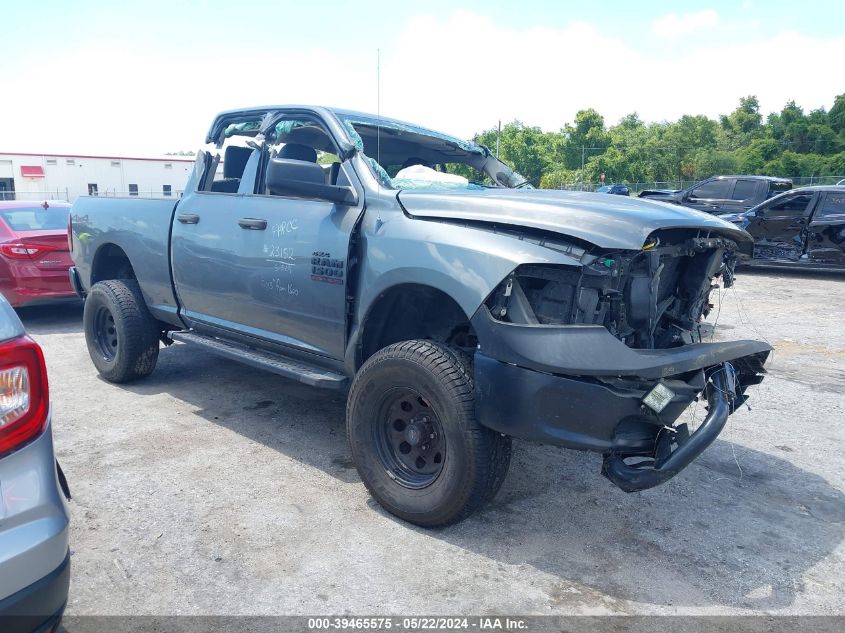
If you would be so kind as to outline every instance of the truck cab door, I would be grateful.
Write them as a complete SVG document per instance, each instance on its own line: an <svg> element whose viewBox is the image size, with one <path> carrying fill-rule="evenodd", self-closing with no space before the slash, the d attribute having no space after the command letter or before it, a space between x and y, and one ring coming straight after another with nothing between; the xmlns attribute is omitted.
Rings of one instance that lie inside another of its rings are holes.
<svg viewBox="0 0 845 633"><path fill-rule="evenodd" d="M331 138L316 118L299 115L279 122L277 138L269 137L265 145L232 162L236 152L224 156L224 170L198 190L187 193L179 203L173 225L171 256L174 283L180 301L182 318L195 330L275 351L315 354L335 361L343 358L346 335L348 264L351 235L363 209L363 191L349 162L323 165L325 179L357 187L358 197L352 205L307 196L270 194L264 185L264 172L272 154L284 155L286 146L294 159L316 163L318 156L330 157ZM238 164L238 170L225 167L229 165Z"/></svg>
<svg viewBox="0 0 845 633"><path fill-rule="evenodd" d="M804 252L804 247L810 215L817 196L813 191L802 193L792 193L780 196L757 208L746 229L755 238L753 258L763 260L798 261Z"/></svg>
<svg viewBox="0 0 845 633"><path fill-rule="evenodd" d="M720 204L718 213L741 213L755 206L756 202L764 199L768 186L767 182L751 179L739 178L735 180L729 200L724 201Z"/></svg>
<svg viewBox="0 0 845 633"><path fill-rule="evenodd" d="M684 197L682 203L684 206L709 213L715 213L726 212L721 210L724 204L730 200L732 189L734 184L732 180L715 178L703 182L690 190Z"/></svg>
<svg viewBox="0 0 845 633"><path fill-rule="evenodd" d="M845 187L842 192L828 192L820 194L821 198L813 214L807 234L807 244L806 251L809 262L826 265L845 265Z"/></svg>

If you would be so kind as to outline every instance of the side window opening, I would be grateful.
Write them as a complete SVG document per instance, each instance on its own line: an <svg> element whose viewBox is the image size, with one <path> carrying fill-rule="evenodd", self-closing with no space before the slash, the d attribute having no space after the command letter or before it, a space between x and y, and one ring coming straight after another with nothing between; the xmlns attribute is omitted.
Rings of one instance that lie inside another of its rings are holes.
<svg viewBox="0 0 845 633"><path fill-rule="evenodd" d="M296 115L283 118L276 123L267 135L266 143L267 159L264 164L259 182L259 192L268 195L289 195L282 190L271 190L267 185L267 171L272 159L281 159L298 163L302 179L330 185L336 185L342 167L333 140L320 122L312 117Z"/></svg>
<svg viewBox="0 0 845 633"><path fill-rule="evenodd" d="M845 191L842 193L827 193L819 206L815 214L815 218L819 219L833 217L845 220Z"/></svg>
<svg viewBox="0 0 845 633"><path fill-rule="evenodd" d="M757 188L757 182L753 180L737 180L731 197L734 201L743 201L753 199Z"/></svg>
<svg viewBox="0 0 845 633"><path fill-rule="evenodd" d="M690 198L705 199L728 199L730 196L731 187L733 183L729 180L715 180L701 184L690 192Z"/></svg>
<svg viewBox="0 0 845 633"><path fill-rule="evenodd" d="M256 171L252 169L253 178L251 183L244 179L250 160L257 161L261 146L258 134L261 120L259 116L242 120L236 120L225 128L221 136L223 140L219 148L213 145L205 147L210 158L207 163L204 172L201 190L214 193L252 193L254 189L254 175Z"/></svg>
<svg viewBox="0 0 845 633"><path fill-rule="evenodd" d="M337 155L331 152L317 150L317 163L323 168L325 173L326 183L332 185L336 185L338 176L340 171L340 161Z"/></svg>
<svg viewBox="0 0 845 633"><path fill-rule="evenodd" d="M789 195L785 200L780 201L770 206L765 215L774 216L802 216L807 210L809 205L813 198L812 194Z"/></svg>
<svg viewBox="0 0 845 633"><path fill-rule="evenodd" d="M212 179L206 179L206 190L217 193L238 193L241 188L241 182L248 163L254 152L261 152L256 148L247 146L243 137L236 137L231 139L227 139L222 149L211 161L210 169L214 170Z"/></svg>

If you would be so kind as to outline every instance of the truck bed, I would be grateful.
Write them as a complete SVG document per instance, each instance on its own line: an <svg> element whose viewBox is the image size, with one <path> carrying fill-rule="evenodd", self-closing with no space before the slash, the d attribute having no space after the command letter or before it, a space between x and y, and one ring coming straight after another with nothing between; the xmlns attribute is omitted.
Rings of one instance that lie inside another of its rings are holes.
<svg viewBox="0 0 845 633"><path fill-rule="evenodd" d="M138 280L149 308L157 318L171 322L178 322L177 303L171 282L169 264L169 239L171 223L177 200L171 199L80 197L73 205L71 212L73 236L74 260L83 285L87 289L99 280L91 278L91 271L99 258L112 258L117 266L121 252L131 261L134 274Z"/></svg>

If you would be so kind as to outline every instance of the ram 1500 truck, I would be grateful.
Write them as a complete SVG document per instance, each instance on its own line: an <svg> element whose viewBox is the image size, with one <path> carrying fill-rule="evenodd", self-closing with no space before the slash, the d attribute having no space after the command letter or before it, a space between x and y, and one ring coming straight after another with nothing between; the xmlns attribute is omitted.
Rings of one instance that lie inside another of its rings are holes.
<svg viewBox="0 0 845 633"><path fill-rule="evenodd" d="M770 346L756 341L702 342L701 327L715 283L732 284L734 263L753 246L748 233L715 217L668 204L599 194L536 190L486 148L414 125L373 115L321 107L277 106L223 112L214 120L180 200L81 197L72 208L72 284L85 299L84 330L92 362L106 380L120 384L152 373L162 343L182 342L319 388L348 390L346 429L354 461L367 490L391 513L422 526L443 526L468 516L496 494L509 467L512 437L602 453L604 476L627 492L665 483L712 443L751 386L761 381ZM676 420L699 397L707 401L708 415L694 433Z"/></svg>

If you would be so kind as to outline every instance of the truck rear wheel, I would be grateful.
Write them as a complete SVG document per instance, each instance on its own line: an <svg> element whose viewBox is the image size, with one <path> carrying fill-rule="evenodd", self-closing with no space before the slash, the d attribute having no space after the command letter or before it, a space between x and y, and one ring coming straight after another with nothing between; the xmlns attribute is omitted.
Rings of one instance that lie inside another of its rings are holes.
<svg viewBox="0 0 845 633"><path fill-rule="evenodd" d="M106 280L94 284L85 301L83 323L89 355L98 371L108 382L121 383L148 376L156 366L159 349L159 330L157 322L148 311L138 284L135 280Z"/></svg>
<svg viewBox="0 0 845 633"><path fill-rule="evenodd" d="M385 347L366 361L353 382L347 403L347 433L358 472L370 493L387 511L409 522L426 527L444 526L466 518L494 496L503 482L510 461L511 443L509 438L480 425L474 417L473 380L469 360L464 354L445 345L427 340L412 340Z"/></svg>

